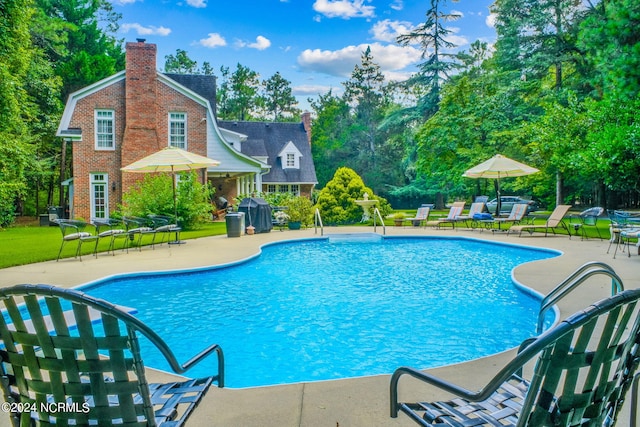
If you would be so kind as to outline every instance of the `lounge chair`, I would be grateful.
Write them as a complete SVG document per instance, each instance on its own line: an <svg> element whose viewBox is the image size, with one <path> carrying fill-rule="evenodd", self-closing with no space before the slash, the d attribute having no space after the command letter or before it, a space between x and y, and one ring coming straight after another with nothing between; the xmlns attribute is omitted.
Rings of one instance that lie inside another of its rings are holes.
<svg viewBox="0 0 640 427"><path fill-rule="evenodd" d="M470 226L473 226L474 215L477 214L482 213L486 210L486 206L484 202L475 202L472 203L468 212L466 215L460 215L455 218L455 222L464 222L466 227L470 228Z"/></svg>
<svg viewBox="0 0 640 427"><path fill-rule="evenodd" d="M75 242L76 244L75 258L81 258L82 246L84 242L94 242L94 257L97 252L97 245L99 237L95 231L95 227L93 225L80 220L58 219L55 221L58 225L62 234L62 241L56 261L59 261L64 247L68 242ZM90 227L94 228L94 232L85 231Z"/></svg>
<svg viewBox="0 0 640 427"><path fill-rule="evenodd" d="M430 212L430 206L422 206L418 208L418 209L415 217L411 218L406 218L402 220L407 222L411 225L418 227L422 224L426 225Z"/></svg>
<svg viewBox="0 0 640 427"><path fill-rule="evenodd" d="M439 228L443 225L448 224L455 228L456 219L461 215L464 208L465 202L463 201L461 202L454 202L450 208L448 215L444 218L440 218L436 220L432 221L427 221L426 225L430 225Z"/></svg>
<svg viewBox="0 0 640 427"><path fill-rule="evenodd" d="M78 425L180 426L186 420L214 381L220 387L224 387L224 362L222 350L218 345L211 345L183 364L179 363L171 350L161 338L139 320L119 307L75 290L39 285L19 285L0 290L0 335L0 384L9 409L15 408L8 413L14 425ZM214 352L218 355L217 375L162 384L149 384L146 378L137 335L143 336L157 346L175 372L181 374ZM23 302L27 309L20 309Z"/></svg>
<svg viewBox="0 0 640 427"><path fill-rule="evenodd" d="M555 229L558 227L564 228L569 236L570 239L571 233L564 221L565 216L571 207L571 205L557 205L545 223L536 225L536 224L519 225L513 226L508 230L508 233L513 232L518 232L520 237L523 231L527 231L531 234L537 230L544 229L545 235L546 237L550 229L555 235Z"/></svg>
<svg viewBox="0 0 640 427"><path fill-rule="evenodd" d="M508 217L504 218L495 218L491 221L491 225L498 225L498 230L502 230L502 224L511 224L512 226L520 223L524 218L527 213L528 209L528 204L520 203L513 205L512 209Z"/></svg>
<svg viewBox="0 0 640 427"><path fill-rule="evenodd" d="M613 426L627 394L631 388L632 404L637 404L638 379L633 376L638 369L640 357L640 322L639 309L640 289L626 291L596 303L570 317L536 338L524 341L516 357L504 367L480 391L471 391L427 373L408 367L399 368L393 374L390 387L391 417L395 418L400 410L421 426L516 426L520 427L561 426ZM457 396L451 401L404 403L398 401L399 379L406 375ZM523 377L523 365L537 360L530 380ZM631 413L634 419L637 408L632 408ZM635 418L630 426L635 427Z"/></svg>

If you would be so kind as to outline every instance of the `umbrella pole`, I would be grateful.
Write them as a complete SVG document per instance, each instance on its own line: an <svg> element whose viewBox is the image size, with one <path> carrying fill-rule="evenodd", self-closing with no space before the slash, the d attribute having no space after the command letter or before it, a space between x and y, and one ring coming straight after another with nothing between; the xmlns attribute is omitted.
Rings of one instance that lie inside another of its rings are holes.
<svg viewBox="0 0 640 427"><path fill-rule="evenodd" d="M496 192L497 196L496 211L496 217L500 217L501 205L501 200L500 181L500 177L498 172L498 177L495 182Z"/></svg>
<svg viewBox="0 0 640 427"><path fill-rule="evenodd" d="M173 196L174 208L174 217L176 226L175 233L175 241L169 241L168 244L182 244L187 243L179 240L179 235L180 227L178 226L177 205L176 182L176 178L175 171L173 171L173 165L172 167L172 171L171 175L172 181Z"/></svg>

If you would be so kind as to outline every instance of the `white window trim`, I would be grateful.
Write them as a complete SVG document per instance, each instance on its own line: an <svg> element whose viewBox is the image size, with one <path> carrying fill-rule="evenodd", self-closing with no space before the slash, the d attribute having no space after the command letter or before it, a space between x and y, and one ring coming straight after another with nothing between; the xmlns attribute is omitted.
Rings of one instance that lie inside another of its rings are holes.
<svg viewBox="0 0 640 427"><path fill-rule="evenodd" d="M115 125L116 125L115 118L115 110L111 109L106 109L103 108L99 109L94 109L94 149L97 151L114 151L116 146ZM98 146L98 112L107 112L111 113L112 131L112 143L111 147L102 147Z"/></svg>
<svg viewBox="0 0 640 427"><path fill-rule="evenodd" d="M280 158L282 169L300 169L300 159L302 155L298 149L292 141L289 141L281 151L278 155ZM292 167L287 164L287 159L288 155L293 155L294 163Z"/></svg>
<svg viewBox="0 0 640 427"><path fill-rule="evenodd" d="M187 122L188 118L186 112L176 111L169 111L168 114L168 146L174 146L171 142L171 136L172 138L171 129L171 124L174 122L181 122L178 120L172 119L172 114L182 114L185 118L181 121L184 122L184 146L179 148L186 150L188 149L188 141Z"/></svg>

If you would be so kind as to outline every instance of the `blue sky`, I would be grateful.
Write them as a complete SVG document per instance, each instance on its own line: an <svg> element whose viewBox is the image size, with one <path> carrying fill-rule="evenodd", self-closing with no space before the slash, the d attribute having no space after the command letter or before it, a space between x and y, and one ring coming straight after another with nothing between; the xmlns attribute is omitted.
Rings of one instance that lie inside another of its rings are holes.
<svg viewBox="0 0 640 427"><path fill-rule="evenodd" d="M177 49L185 50L200 67L205 60L210 63L220 77L219 66L227 66L233 71L239 63L259 73L262 81L279 71L282 76L291 82L294 94L300 102L299 108L308 109L305 99L325 93L330 89L339 94L342 90L341 82L348 80L363 51L370 45L374 59L389 80L403 80L415 69L415 65L421 62L421 51L415 46L401 47L394 42L396 36L423 22L429 1L404 0L137 0L111 0L116 11L122 14L119 36L129 42L141 37L158 46L158 69L163 70L166 55L175 54ZM451 41L459 45L459 49L467 50L472 42L479 39L492 44L496 38L488 8L493 0L448 0L444 9L460 13L463 17L447 25L452 30Z"/></svg>

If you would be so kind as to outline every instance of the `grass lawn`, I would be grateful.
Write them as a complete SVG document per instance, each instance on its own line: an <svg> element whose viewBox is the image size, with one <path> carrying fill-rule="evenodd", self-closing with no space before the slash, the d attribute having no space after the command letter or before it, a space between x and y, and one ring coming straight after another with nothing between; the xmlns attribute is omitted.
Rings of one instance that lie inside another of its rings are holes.
<svg viewBox="0 0 640 427"><path fill-rule="evenodd" d="M30 219L20 218L16 225L0 230L0 268L22 265L56 259L61 244L61 233L58 227L52 226L39 226L36 219ZM182 240L226 234L226 222L207 222L199 230L183 231L180 236ZM598 228L602 237L608 240L609 236L609 221L598 221ZM65 246L61 257L74 257L76 245L72 243ZM545 218L550 212L536 212L535 224L544 224ZM447 216L448 210L433 210L430 215L430 219ZM109 239L101 239L98 246L98 251L103 252L107 250L109 243ZM93 249L92 241L83 246L82 255L90 255ZM597 233L594 227L587 227L587 237L592 238L597 238ZM390 227L394 226L393 215L385 219L385 225ZM406 217L412 217L416 214L415 210L402 211ZM143 238L143 244L150 244L150 237ZM573 234L575 228L566 220ZM566 234L566 231L558 229L557 233ZM116 244L119 248L122 243L117 241Z"/></svg>
<svg viewBox="0 0 640 427"><path fill-rule="evenodd" d="M59 251L62 237L59 227L53 226L40 226L34 221L26 222L22 220L12 227L0 229L0 268L15 266L51 260L55 260ZM184 240L202 237L226 234L226 222L211 222L203 225L200 229L181 232L180 237ZM65 245L62 255L63 258L75 256L76 242L71 242ZM97 251L102 252L107 251L109 244L109 239L100 239ZM83 245L82 255L90 255L93 250L93 242L89 242ZM151 237L143 238L143 244L150 244ZM121 247L122 243L117 241L117 248Z"/></svg>

